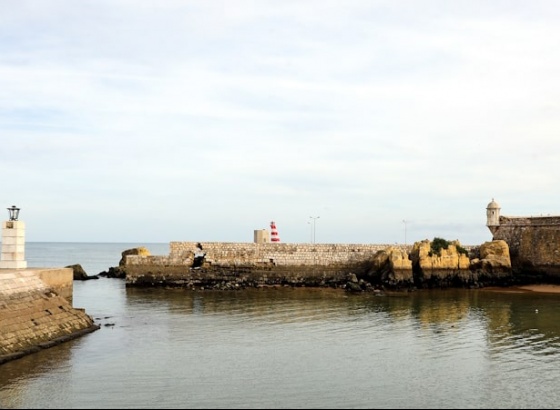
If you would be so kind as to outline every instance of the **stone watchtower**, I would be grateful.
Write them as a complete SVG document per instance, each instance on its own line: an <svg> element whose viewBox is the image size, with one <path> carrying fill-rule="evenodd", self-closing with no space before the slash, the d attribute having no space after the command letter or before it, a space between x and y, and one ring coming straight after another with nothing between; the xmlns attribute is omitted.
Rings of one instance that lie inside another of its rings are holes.
<svg viewBox="0 0 560 410"><path fill-rule="evenodd" d="M493 199L487 206L487 226L494 236L500 225L500 211L501 209L498 203Z"/></svg>

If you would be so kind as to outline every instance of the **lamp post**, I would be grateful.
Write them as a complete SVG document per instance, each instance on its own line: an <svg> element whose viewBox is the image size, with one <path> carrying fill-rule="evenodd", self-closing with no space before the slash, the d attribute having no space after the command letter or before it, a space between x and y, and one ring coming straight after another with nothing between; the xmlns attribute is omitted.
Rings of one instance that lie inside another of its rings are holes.
<svg viewBox="0 0 560 410"><path fill-rule="evenodd" d="M25 260L25 223L22 221L18 221L20 209L14 205L8 209L9 213L9 221L2 222L2 235L0 259L0 269L23 269L27 268L27 263Z"/></svg>
<svg viewBox="0 0 560 410"><path fill-rule="evenodd" d="M406 247L407 244L407 224L406 226L407 221L406 220L402 220L402 221L404 224L404 240L405 238L404 243Z"/></svg>
<svg viewBox="0 0 560 410"><path fill-rule="evenodd" d="M310 220L311 218L313 221L313 243L316 243L316 220L320 218L319 216L314 217L310 216Z"/></svg>
<svg viewBox="0 0 560 410"><path fill-rule="evenodd" d="M11 208L7 208L9 212L9 220L12 221L16 221L18 220L20 208L17 208L14 204Z"/></svg>

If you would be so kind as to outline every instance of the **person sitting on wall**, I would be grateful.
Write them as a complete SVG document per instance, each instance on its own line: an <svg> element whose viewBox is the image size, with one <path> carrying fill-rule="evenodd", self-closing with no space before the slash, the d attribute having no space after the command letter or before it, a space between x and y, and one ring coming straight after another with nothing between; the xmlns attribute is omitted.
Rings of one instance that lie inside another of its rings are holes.
<svg viewBox="0 0 560 410"><path fill-rule="evenodd" d="M198 250L194 252L194 257L192 265L193 270L194 269L199 269L202 267L206 253L203 251L203 247L199 241L196 246Z"/></svg>

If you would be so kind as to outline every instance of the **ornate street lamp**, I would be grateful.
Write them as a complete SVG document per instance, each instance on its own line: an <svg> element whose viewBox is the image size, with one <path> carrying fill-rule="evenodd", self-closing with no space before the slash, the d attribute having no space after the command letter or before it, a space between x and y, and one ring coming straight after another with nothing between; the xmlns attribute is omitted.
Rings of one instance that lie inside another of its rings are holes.
<svg viewBox="0 0 560 410"><path fill-rule="evenodd" d="M12 221L16 221L18 220L20 208L17 208L14 204L11 208L7 208L9 212L9 220Z"/></svg>

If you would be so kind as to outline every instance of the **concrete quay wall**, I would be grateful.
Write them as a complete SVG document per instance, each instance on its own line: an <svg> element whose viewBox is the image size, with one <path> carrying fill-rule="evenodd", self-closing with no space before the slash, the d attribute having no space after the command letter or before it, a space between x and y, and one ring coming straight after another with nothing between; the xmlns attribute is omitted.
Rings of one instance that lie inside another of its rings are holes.
<svg viewBox="0 0 560 410"><path fill-rule="evenodd" d="M67 274L66 269L31 269L15 270L1 269L0 274L0 364L77 337L98 329L92 318L81 309L73 308L68 298L68 292L72 293L66 282ZM67 297L63 296L54 289L60 289ZM50 281L53 286L48 285Z"/></svg>
<svg viewBox="0 0 560 410"><path fill-rule="evenodd" d="M47 286L49 287L59 295L67 299L71 304L73 300L73 272L72 268L28 268L26 271L35 275Z"/></svg>

